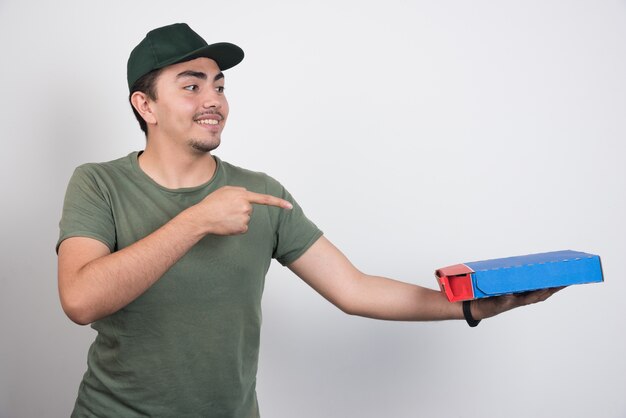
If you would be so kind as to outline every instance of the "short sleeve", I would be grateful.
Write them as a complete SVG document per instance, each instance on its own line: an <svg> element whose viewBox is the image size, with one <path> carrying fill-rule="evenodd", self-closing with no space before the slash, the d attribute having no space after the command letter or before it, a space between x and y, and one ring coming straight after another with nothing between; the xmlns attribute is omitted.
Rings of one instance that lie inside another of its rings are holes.
<svg viewBox="0 0 626 418"><path fill-rule="evenodd" d="M75 170L69 182L65 197L61 220L59 225L60 233L56 248L57 253L61 242L68 238L77 236L93 238L103 242L113 253L116 241L115 227L110 202L104 183L98 180L97 171L90 165L82 165Z"/></svg>
<svg viewBox="0 0 626 418"><path fill-rule="evenodd" d="M294 209L288 210L278 209L278 217L276 231L276 241L273 257L283 265L287 265L295 261L311 247L324 233L311 221L306 217L302 208L285 188L278 184L280 190L278 196L292 203Z"/></svg>

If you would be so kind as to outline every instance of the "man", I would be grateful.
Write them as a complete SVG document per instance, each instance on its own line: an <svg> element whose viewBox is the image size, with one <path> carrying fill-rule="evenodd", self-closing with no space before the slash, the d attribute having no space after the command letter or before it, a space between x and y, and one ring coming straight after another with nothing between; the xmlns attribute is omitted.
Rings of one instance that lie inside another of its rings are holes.
<svg viewBox="0 0 626 418"><path fill-rule="evenodd" d="M360 272L322 234L283 187L270 177L233 166L210 154L219 145L228 114L223 72L242 61L244 54L238 46L226 43L209 45L184 23L151 30L132 52L128 62L129 100L147 139L145 150L108 163L83 165L76 170L68 186L58 242L60 299L66 314L78 324L90 324L99 333L89 351L87 371L80 386L73 417L99 416L130 417L259 417L255 388L261 318L261 297L265 275L273 258L287 266L319 293L346 313L374 318L412 321L423 320L466 319L472 324L512 308L547 299L554 290L523 295L484 299L465 305L449 303L441 292Z"/></svg>

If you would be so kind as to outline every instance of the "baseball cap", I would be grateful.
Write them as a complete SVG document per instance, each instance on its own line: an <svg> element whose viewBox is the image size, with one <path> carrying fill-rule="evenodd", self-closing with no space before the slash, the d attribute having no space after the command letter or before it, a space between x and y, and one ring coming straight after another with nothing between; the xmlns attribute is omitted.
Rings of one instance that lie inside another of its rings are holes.
<svg viewBox="0 0 626 418"><path fill-rule="evenodd" d="M132 50L127 63L127 78L129 91L139 78L153 70L159 69L167 66L201 57L213 58L221 70L226 70L240 63L244 57L244 51L236 45L224 42L209 44L185 23L177 23L149 31L143 40Z"/></svg>

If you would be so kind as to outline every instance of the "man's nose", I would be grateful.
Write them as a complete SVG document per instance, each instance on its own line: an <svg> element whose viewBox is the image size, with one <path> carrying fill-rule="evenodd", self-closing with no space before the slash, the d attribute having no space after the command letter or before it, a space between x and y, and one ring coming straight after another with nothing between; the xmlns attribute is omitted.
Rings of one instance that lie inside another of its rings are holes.
<svg viewBox="0 0 626 418"><path fill-rule="evenodd" d="M221 99L218 93L218 92L213 89L208 89L203 98L203 107L208 109L209 108L214 107L218 109L221 107Z"/></svg>

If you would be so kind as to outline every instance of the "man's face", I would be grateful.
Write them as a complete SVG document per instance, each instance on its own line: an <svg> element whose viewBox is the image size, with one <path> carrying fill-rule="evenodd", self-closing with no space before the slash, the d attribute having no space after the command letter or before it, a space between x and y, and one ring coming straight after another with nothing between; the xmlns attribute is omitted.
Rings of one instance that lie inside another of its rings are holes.
<svg viewBox="0 0 626 418"><path fill-rule="evenodd" d="M207 58L200 58L166 67L159 76L156 82L156 100L150 103L156 122L150 129L158 136L163 136L165 140L190 147L195 151L207 153L218 147L221 140L221 133L225 125L229 110L228 103L224 94L224 77L215 61Z"/></svg>

